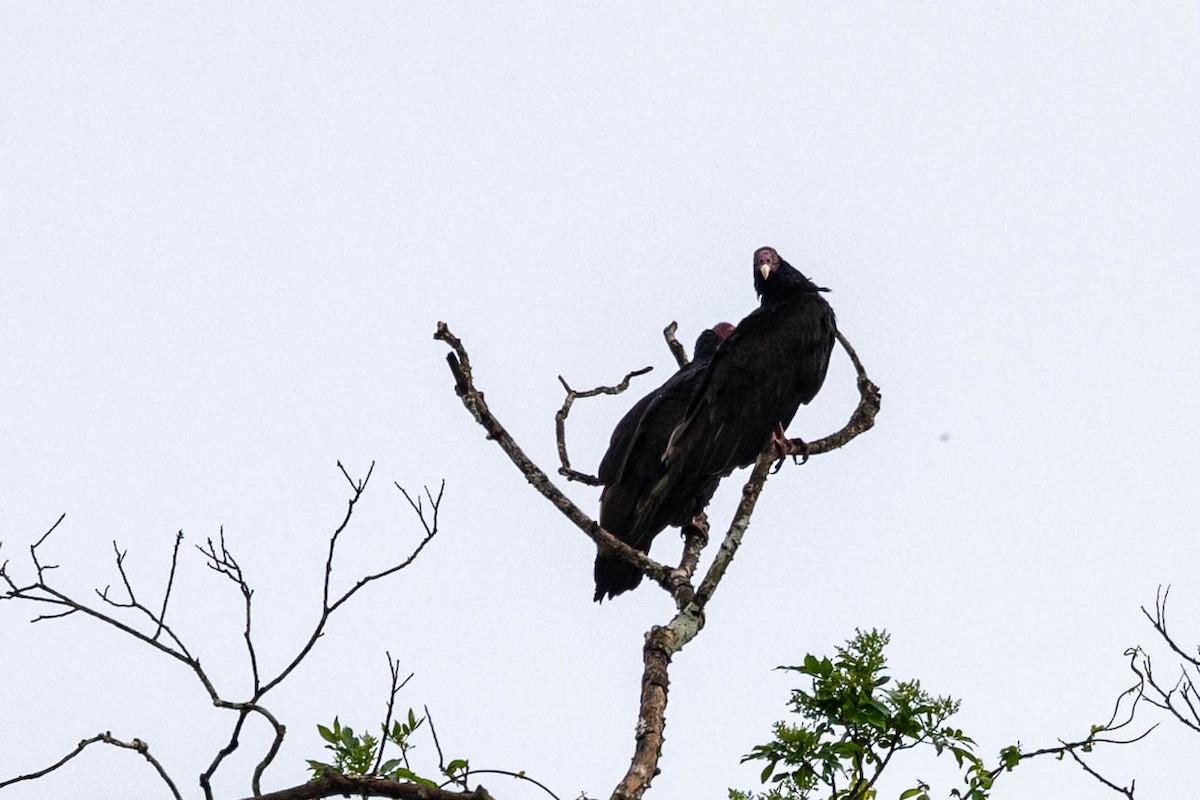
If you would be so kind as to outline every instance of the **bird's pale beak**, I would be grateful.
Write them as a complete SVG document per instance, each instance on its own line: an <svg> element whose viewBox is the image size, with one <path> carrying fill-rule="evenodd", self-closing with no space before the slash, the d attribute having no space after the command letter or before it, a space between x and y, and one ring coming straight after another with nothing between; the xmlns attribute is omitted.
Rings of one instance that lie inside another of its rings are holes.
<svg viewBox="0 0 1200 800"><path fill-rule="evenodd" d="M763 263L759 268L760 273L765 281L769 278L771 271L771 265L768 263Z"/></svg>

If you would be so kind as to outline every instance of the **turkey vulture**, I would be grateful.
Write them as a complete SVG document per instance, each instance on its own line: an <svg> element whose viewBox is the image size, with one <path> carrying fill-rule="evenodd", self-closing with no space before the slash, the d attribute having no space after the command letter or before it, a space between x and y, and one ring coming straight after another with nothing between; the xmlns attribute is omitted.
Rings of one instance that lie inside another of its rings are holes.
<svg viewBox="0 0 1200 800"><path fill-rule="evenodd" d="M774 249L765 246L754 253L754 285L761 299L760 306L743 320L715 354L696 387L685 414L671 434L663 458L662 476L640 503L641 514L657 518L659 502L665 505L674 497L697 495L737 468L751 464L772 438L782 435L800 405L812 401L823 384L836 334L835 314L820 293L825 292L780 257Z"/></svg>
<svg viewBox="0 0 1200 800"><path fill-rule="evenodd" d="M662 457L672 431L682 419L693 393L718 347L734 330L732 325L723 322L702 333L697 340L692 361L680 369L661 386L637 402L616 425L609 447L598 468L598 476L604 486L601 496L600 523L603 528L633 547L648 553L653 538L668 525L684 526L706 506L719 480L693 488L689 494L666 493L657 503L653 514L641 514L640 502L663 475ZM596 602L637 587L642 578L642 571L615 554L598 553L595 564Z"/></svg>

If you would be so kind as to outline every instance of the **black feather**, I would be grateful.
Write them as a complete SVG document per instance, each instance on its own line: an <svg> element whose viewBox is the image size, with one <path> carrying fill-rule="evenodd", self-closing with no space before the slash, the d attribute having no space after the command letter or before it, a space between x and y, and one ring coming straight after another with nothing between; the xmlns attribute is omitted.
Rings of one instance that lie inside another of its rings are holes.
<svg viewBox="0 0 1200 800"><path fill-rule="evenodd" d="M693 395L683 419L672 432L664 459L663 491L681 494L697 491L734 470L752 463L768 442L776 426L788 427L800 405L809 403L819 392L825 379L836 334L835 313L820 293L828 290L820 288L767 247L755 252L755 285L761 297L761 305L741 322L712 359ZM651 510L656 500L652 493L644 505Z"/></svg>
<svg viewBox="0 0 1200 800"><path fill-rule="evenodd" d="M600 523L603 528L633 547L648 553L654 537L669 525L683 526L704 508L716 487L716 481L706 492L703 485L687 496L665 495L657 502L653 513L645 513L644 499L664 475L662 458L672 431L682 418L707 367L722 341L733 329L726 322L702 333L696 342L693 360L674 374L661 386L637 402L616 425L609 447L598 468L598 477L606 485L601 494ZM611 597L638 586L642 577L641 571L620 556L599 553L595 563L596 601Z"/></svg>

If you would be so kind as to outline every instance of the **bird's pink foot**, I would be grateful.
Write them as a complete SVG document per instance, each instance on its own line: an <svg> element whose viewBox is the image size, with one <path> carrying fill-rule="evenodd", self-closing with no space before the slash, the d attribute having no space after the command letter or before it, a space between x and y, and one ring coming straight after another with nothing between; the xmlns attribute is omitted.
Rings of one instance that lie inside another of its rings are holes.
<svg viewBox="0 0 1200 800"><path fill-rule="evenodd" d="M801 439L789 439L780 422L770 436L770 445L777 456L778 460L771 473L778 472L783 462L788 456L792 457L794 463L802 464L806 463L809 457L809 448L807 443ZM796 461L797 457L801 460Z"/></svg>

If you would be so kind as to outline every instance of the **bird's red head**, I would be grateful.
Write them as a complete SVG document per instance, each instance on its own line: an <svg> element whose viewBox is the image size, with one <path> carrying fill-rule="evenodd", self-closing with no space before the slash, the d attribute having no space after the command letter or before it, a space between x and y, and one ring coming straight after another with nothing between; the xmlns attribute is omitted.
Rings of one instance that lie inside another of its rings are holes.
<svg viewBox="0 0 1200 800"><path fill-rule="evenodd" d="M721 322L713 326L712 330L718 337L722 341L728 338L735 330L735 326L727 322Z"/></svg>
<svg viewBox="0 0 1200 800"><path fill-rule="evenodd" d="M767 280L771 274L777 270L780 264L781 260L776 250L770 247L762 247L754 252L754 268L757 275L760 275L762 280Z"/></svg>

